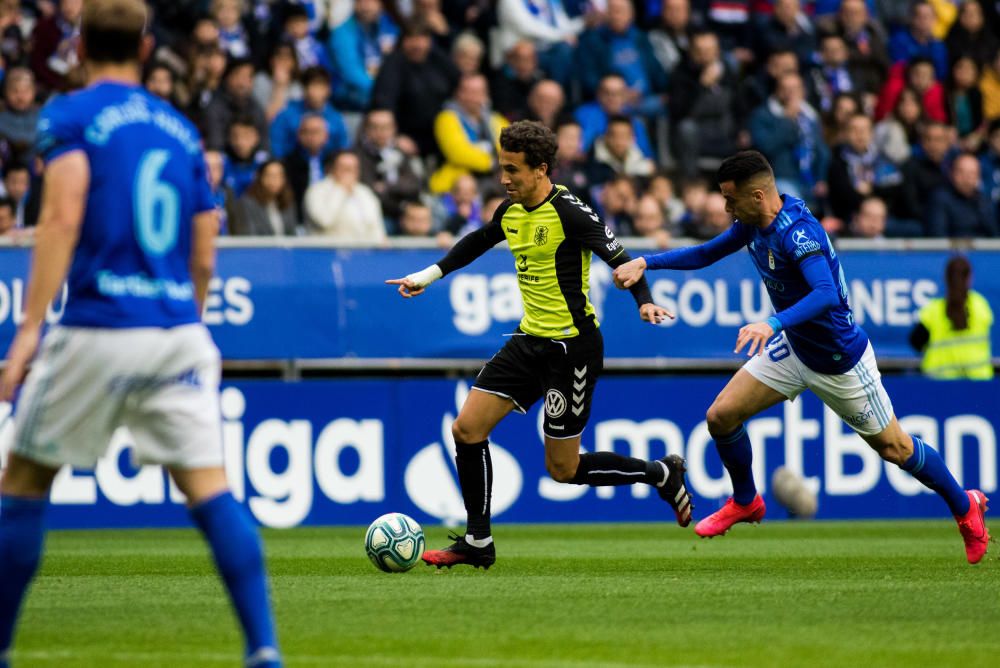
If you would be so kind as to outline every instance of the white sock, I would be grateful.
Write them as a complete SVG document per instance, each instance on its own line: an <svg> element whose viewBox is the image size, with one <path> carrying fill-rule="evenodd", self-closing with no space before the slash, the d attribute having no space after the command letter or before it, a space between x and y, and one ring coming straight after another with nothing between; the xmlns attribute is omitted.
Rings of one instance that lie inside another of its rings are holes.
<svg viewBox="0 0 1000 668"><path fill-rule="evenodd" d="M663 468L664 472L664 480L656 485L659 488L663 487L669 481L670 471L662 461L657 460L657 463Z"/></svg>
<svg viewBox="0 0 1000 668"><path fill-rule="evenodd" d="M465 539L468 544L478 548L484 548L493 543L492 535L482 539L476 539L470 534L466 534Z"/></svg>

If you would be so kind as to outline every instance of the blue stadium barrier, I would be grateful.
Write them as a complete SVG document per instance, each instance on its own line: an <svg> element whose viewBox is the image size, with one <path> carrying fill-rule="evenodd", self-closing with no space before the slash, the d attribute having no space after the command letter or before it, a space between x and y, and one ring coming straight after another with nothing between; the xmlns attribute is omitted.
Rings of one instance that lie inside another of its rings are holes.
<svg viewBox="0 0 1000 668"><path fill-rule="evenodd" d="M469 389L470 379L389 379L326 381L254 381L226 384L222 399L227 466L234 491L261 525L274 526L363 524L388 511L407 512L423 523L463 523L464 512L451 452L450 426ZM771 496L768 483L775 468L783 464L801 473L819 494L819 518L948 518L944 503L899 469L885 463L809 392L795 401L772 408L746 424L756 447L756 477L765 495L772 520L787 517ZM699 518L716 509L731 491L704 424L704 411L728 378L608 377L598 383L591 421L582 439L587 450L610 450L645 458L680 452L688 459L690 485ZM593 488L555 483L546 476L538 405L525 416L513 415L502 422L492 436L495 472L494 511L496 522L673 521L669 508L647 487ZM992 495L997 490L997 434L1000 429L1000 381L940 383L913 377L886 378L886 385L904 428L939 448L960 481ZM180 496L169 485L159 467L131 468L128 455L129 433L120 430L96 472L62 471L55 485L49 524L61 528L186 525L187 518ZM0 430L0 441L11 434L8 420ZM0 403L0 424L9 407Z"/></svg>
<svg viewBox="0 0 1000 668"><path fill-rule="evenodd" d="M352 249L293 244L277 247L225 247L219 253L218 276L212 283L205 318L226 360L347 360L361 363L395 359L480 360L491 356L516 326L522 311L512 259L508 251L498 248L434 286L416 300L402 300L383 280L402 276L433 263L443 255L438 249ZM608 361L636 361L636 366L669 365L679 359L702 363L736 359L731 352L740 325L765 318L772 311L764 289L748 258L740 253L700 272L650 272L653 298L679 315L677 320L655 328L640 321L631 295L614 289L608 267L597 260L591 271L591 298L602 320ZM845 250L841 252L857 320L869 332L880 359L914 359L906 339L921 305L942 292L943 269L950 253L946 250ZM29 261L29 249L0 246L0 347L6 350L20 316ZM1000 299L1000 249L970 251L976 286L996 307ZM993 327L993 350L1000 350L1000 327Z"/></svg>

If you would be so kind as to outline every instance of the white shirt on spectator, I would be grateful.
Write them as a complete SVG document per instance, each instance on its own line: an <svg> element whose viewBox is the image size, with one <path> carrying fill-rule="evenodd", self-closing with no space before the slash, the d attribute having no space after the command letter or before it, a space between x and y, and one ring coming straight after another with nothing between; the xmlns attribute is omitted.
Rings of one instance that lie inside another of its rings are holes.
<svg viewBox="0 0 1000 668"><path fill-rule="evenodd" d="M370 242L378 245L386 240L386 234L380 202L370 187L357 182L350 192L328 177L309 186L304 197L305 216L311 232L337 240Z"/></svg>

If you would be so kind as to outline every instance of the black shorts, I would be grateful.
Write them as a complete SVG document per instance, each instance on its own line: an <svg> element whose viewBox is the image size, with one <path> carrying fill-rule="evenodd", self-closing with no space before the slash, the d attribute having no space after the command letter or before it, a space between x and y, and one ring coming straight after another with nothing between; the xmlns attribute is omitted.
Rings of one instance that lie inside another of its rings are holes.
<svg viewBox="0 0 1000 668"><path fill-rule="evenodd" d="M499 352L481 370L473 386L480 390L511 399L518 411L524 413L541 397L545 398L544 434L553 438L571 438L582 434L589 417L594 389L598 378L603 369L603 339L599 328L576 337L558 340L535 337L519 332L514 334Z"/></svg>

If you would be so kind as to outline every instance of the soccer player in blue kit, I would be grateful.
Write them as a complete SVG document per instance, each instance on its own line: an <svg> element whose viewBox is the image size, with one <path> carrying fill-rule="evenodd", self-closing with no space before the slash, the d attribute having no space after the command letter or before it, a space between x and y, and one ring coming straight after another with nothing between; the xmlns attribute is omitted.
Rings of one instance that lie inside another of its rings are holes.
<svg viewBox="0 0 1000 668"><path fill-rule="evenodd" d="M218 220L207 179L200 138L194 126L168 104L147 93L140 84L140 63L153 47L144 33L148 12L141 0L89 0L83 11L80 46L89 81L87 89L54 99L39 114L37 150L45 162L44 188L23 321L12 344L0 382L0 401L12 401L17 387L24 381L14 420L14 440L0 487L0 667L6 668L19 608L40 561L44 536L44 515L53 478L62 465L93 469L118 426L127 425L135 439L135 461L163 464L186 497L192 519L206 538L245 635L245 666L281 667L261 545L248 514L229 492L223 462L219 405L220 356L199 316L214 266ZM60 326L52 327L38 348L47 308L66 280L69 292Z"/></svg>
<svg viewBox="0 0 1000 668"><path fill-rule="evenodd" d="M636 258L613 271L616 286L627 288L640 279L646 269L700 269L746 247L778 313L764 321L745 325L739 332L734 352L746 350L751 359L738 371L707 410L707 426L734 487L734 494L721 509L696 524L695 532L704 538L722 535L738 522L758 522L765 516L765 504L756 490L751 470L752 448L744 423L750 417L809 388L887 461L894 463L941 496L958 522L969 563L978 563L985 555L990 537L983 518L988 499L978 490L963 491L936 450L901 429L883 385L867 335L853 320L843 269L826 233L801 200L778 193L770 165L759 151L742 151L723 161L716 176L734 222L732 227L707 243Z"/></svg>

